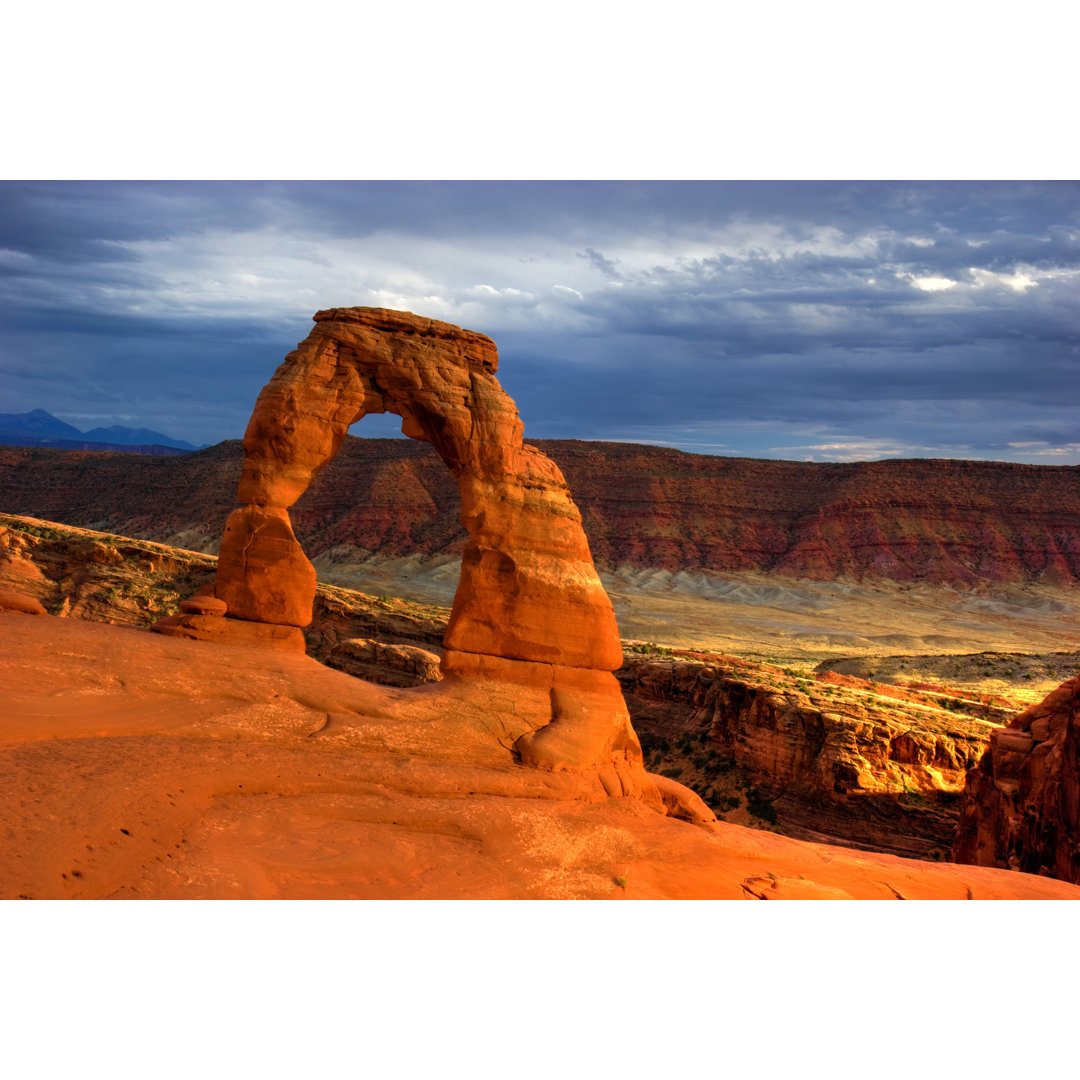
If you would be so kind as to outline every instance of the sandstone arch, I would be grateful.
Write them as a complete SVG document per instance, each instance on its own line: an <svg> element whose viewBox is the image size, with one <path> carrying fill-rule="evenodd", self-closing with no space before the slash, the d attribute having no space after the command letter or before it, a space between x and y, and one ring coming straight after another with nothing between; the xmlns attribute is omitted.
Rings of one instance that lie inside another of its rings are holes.
<svg viewBox="0 0 1080 1080"><path fill-rule="evenodd" d="M287 512L340 447L348 427L370 412L392 412L401 416L403 433L430 442L458 481L462 500L462 521L469 535L446 641L449 650L611 672L621 664L622 652L612 608L595 571L578 513L558 467L535 448L523 445L523 427L514 404L495 378L499 358L492 339L445 323L385 309L349 308L318 312L312 332L285 360L259 396L245 436L245 464L238 491L240 506L229 518L221 548L216 592L236 618L301 627L310 623L315 574L292 533Z"/></svg>
<svg viewBox="0 0 1080 1080"><path fill-rule="evenodd" d="M695 821L713 818L702 802L684 787L648 774L614 672L623 658L613 609L594 568L579 514L557 465L523 440L523 427L514 404L495 379L499 359L494 342L483 335L406 312L357 307L317 312L313 332L287 357L260 394L245 435L245 463L238 491L240 506L229 516L220 551L215 594L227 607L228 619L202 612L197 603L165 630L225 640L239 628L256 638L287 640L311 621L316 575L293 533L288 511L338 449L349 427L369 412L400 414L404 434L430 442L458 481L468 541L445 641L444 685L491 703L492 683L523 688L513 705L516 720L530 728L514 740L513 751L522 762L543 767L594 770L608 795L633 795Z"/></svg>

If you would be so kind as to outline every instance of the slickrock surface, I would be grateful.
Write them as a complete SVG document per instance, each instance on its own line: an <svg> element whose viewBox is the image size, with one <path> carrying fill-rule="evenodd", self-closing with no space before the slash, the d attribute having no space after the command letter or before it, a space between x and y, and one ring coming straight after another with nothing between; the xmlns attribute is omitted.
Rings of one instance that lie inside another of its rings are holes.
<svg viewBox="0 0 1080 1080"><path fill-rule="evenodd" d="M1065 682L1042 701L1014 718L1007 727L994 733L989 747L977 766L968 775L954 854L957 860L985 866L1003 866L1052 876L1080 884L1080 676Z"/></svg>
<svg viewBox="0 0 1080 1080"><path fill-rule="evenodd" d="M90 622L3 612L0 620L0 897L235 898L1045 898L1080 899L1080 888L1054 880L995 869L921 862L806 843L728 824L695 825L656 813L635 797L611 798L595 776L522 767L507 751L526 726L495 694L480 704L448 680L422 690L398 690L366 684L304 657L251 647L216 645Z"/></svg>
<svg viewBox="0 0 1080 1080"><path fill-rule="evenodd" d="M947 858L952 845L965 778L1009 713L976 700L906 690L830 674L820 677L727 656L706 656L703 662L630 656L618 675L651 768L690 786L725 820L746 821L748 815L793 837L839 843L922 858Z"/></svg>

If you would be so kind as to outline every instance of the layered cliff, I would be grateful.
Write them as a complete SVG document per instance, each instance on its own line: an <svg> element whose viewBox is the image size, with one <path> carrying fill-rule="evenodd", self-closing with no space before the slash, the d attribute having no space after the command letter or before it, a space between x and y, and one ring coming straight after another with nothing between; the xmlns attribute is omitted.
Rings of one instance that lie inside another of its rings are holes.
<svg viewBox="0 0 1080 1080"><path fill-rule="evenodd" d="M1071 586L1080 579L1080 467L941 460L911 460L830 464L710 457L661 448L615 443L537 440L535 444L558 464L580 509L595 562L600 569L624 565L674 570L753 571L824 580L840 577L957 583L1035 581ZM0 447L0 510L211 550L221 537L244 459L240 442L228 442L176 459ZM341 557L460 554L466 543L456 485L430 446L409 440L348 439L291 511L295 533L310 557L337 551Z"/></svg>

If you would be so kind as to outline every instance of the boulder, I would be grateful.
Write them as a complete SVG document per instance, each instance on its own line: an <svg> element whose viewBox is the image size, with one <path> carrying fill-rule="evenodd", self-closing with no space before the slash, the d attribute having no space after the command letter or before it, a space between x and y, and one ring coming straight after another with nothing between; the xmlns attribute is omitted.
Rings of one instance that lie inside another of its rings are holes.
<svg viewBox="0 0 1080 1080"><path fill-rule="evenodd" d="M179 606L182 613L218 616L224 616L228 610L225 602L205 593L197 593L191 597L181 602Z"/></svg>

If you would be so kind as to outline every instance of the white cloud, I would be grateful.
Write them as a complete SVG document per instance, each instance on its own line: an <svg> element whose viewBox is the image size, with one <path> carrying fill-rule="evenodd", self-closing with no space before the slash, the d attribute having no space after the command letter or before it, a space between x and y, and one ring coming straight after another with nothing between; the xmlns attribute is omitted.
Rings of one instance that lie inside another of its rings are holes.
<svg viewBox="0 0 1080 1080"><path fill-rule="evenodd" d="M1028 274L1018 269L1012 273L1008 274L973 267L969 270L975 280L977 289L988 286L1008 287L1017 292L1022 293L1033 287L1038 287L1039 282Z"/></svg>
<svg viewBox="0 0 1080 1080"><path fill-rule="evenodd" d="M1080 452L1080 443L1073 442L1057 446L1052 446L1046 442L1010 442L1006 444L1011 448L1022 452L1024 456L1037 457L1060 458L1064 457L1075 458Z"/></svg>
<svg viewBox="0 0 1080 1080"><path fill-rule="evenodd" d="M972 448L965 446L935 446L913 443L904 443L891 439L853 439L802 445L791 445L768 447L768 453L789 457L799 454L804 455L803 460L814 461L852 462L869 461L900 457L915 457L966 456Z"/></svg>
<svg viewBox="0 0 1080 1080"><path fill-rule="evenodd" d="M908 280L917 288L923 291L932 292L944 291L955 288L958 283L950 279L940 276L917 276L909 273L897 275Z"/></svg>

